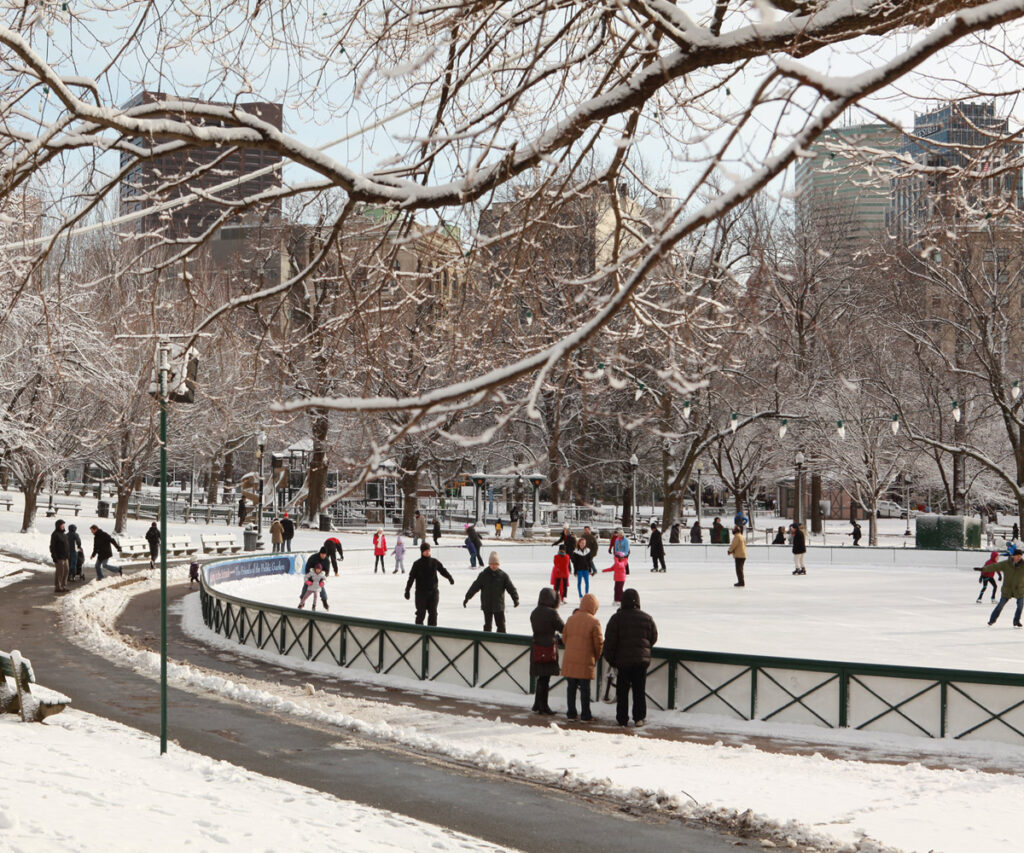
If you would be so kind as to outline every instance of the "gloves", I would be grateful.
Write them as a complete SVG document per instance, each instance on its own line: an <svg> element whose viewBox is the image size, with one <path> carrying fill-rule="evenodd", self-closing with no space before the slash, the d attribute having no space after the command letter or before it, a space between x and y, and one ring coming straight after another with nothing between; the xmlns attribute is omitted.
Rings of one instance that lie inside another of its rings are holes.
<svg viewBox="0 0 1024 853"><path fill-rule="evenodd" d="M514 602L514 606L516 609L519 605L519 602L520 601L516 600Z"/></svg>
<svg viewBox="0 0 1024 853"><path fill-rule="evenodd" d="M453 585L455 584L455 582L453 578L449 578L450 584Z"/></svg>
<svg viewBox="0 0 1024 853"><path fill-rule="evenodd" d="M410 593L407 589L404 594L404 598L407 600L411 599L410 598Z"/></svg>
<svg viewBox="0 0 1024 853"><path fill-rule="evenodd" d="M463 602L463 608L466 608L467 606L467 602L465 599Z"/></svg>

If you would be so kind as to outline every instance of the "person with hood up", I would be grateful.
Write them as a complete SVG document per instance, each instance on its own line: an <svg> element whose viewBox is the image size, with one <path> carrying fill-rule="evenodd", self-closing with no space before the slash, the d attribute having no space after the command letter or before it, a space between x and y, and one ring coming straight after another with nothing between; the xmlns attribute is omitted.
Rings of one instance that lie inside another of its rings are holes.
<svg viewBox="0 0 1024 853"><path fill-rule="evenodd" d="M112 557L112 549L116 548L120 554L122 550L117 540L94 524L89 527L94 537L94 542L91 556L96 558L95 567L98 581L103 579L103 571L104 567L110 571L116 571L119 575L123 575L123 568L108 566L108 562Z"/></svg>
<svg viewBox="0 0 1024 853"><path fill-rule="evenodd" d="M588 593L582 597L579 608L566 621L563 631L564 652L561 673L567 683L567 718L573 720L577 718L577 692L580 698L580 720L587 723L593 720L590 704L591 684L596 674L596 664L602 653L603 641L601 625L596 616L599 606L597 596Z"/></svg>
<svg viewBox="0 0 1024 853"><path fill-rule="evenodd" d="M421 557L414 562L410 570L404 594L405 599L409 601L411 586L416 585L415 602L415 624L423 624L424 616L427 613L429 626L437 626L437 609L439 600L438 573L448 579L451 584L455 583L454 579L442 564L430 556L430 544L425 542L420 545Z"/></svg>
<svg viewBox="0 0 1024 853"><path fill-rule="evenodd" d="M374 567L374 574L376 574L379 565L381 573L385 573L384 557L387 553L387 548L386 537L382 529L378 529L373 536L373 545L375 558Z"/></svg>
<svg viewBox="0 0 1024 853"><path fill-rule="evenodd" d="M480 592L480 602L484 617L484 632L492 631L492 620L495 625L498 633L506 633L505 606L505 591L512 597L514 607L519 607L519 595L508 574L500 568L500 559L496 551L489 554L488 568L482 570L466 592L463 604L464 609L477 592Z"/></svg>
<svg viewBox="0 0 1024 853"><path fill-rule="evenodd" d="M690 544L702 544L703 541L702 530L699 519L696 519L690 530Z"/></svg>
<svg viewBox="0 0 1024 853"><path fill-rule="evenodd" d="M670 530L670 536L669 540L670 544L680 544L680 536L681 526L679 522L672 523Z"/></svg>
<svg viewBox="0 0 1024 853"><path fill-rule="evenodd" d="M640 598L637 590L631 588L624 591L620 609L612 616L607 625L603 653L604 658L617 672L616 685L617 691L616 720L620 726L627 726L629 719L629 695L632 691L633 705L633 720L637 727L644 725L647 711L645 689L647 672L651 659L651 651L658 639L658 633L653 617L640 609Z"/></svg>
<svg viewBox="0 0 1024 853"><path fill-rule="evenodd" d="M392 573L398 573L401 569L401 573L405 573L403 561L406 548L400 532L396 536L396 541L393 549L393 553L395 561L395 567Z"/></svg>
<svg viewBox="0 0 1024 853"><path fill-rule="evenodd" d="M464 545L469 552L471 563L470 568L475 568L478 561L481 568L484 567L482 556L482 540L474 525L470 523L465 525L465 530L467 534Z"/></svg>
<svg viewBox="0 0 1024 853"><path fill-rule="evenodd" d="M284 552L291 552L292 548L292 543L295 533L295 527L294 522L286 511L281 519L282 531L282 546L281 550Z"/></svg>
<svg viewBox="0 0 1024 853"><path fill-rule="evenodd" d="M344 560L342 543L336 537L332 537L325 540L323 546L328 556L330 564L334 571L335 576L339 575L338 560ZM325 572L328 570L325 565Z"/></svg>
<svg viewBox="0 0 1024 853"><path fill-rule="evenodd" d="M70 524L67 529L67 536L69 555L69 579L76 581L82 580L84 576L83 572L84 556L82 552L82 543L75 524Z"/></svg>
<svg viewBox="0 0 1024 853"><path fill-rule="evenodd" d="M995 602L996 598L997 586L995 578L996 571L988 568L998 562L999 554L997 551L991 551L990 556L980 571L979 583L983 585L975 603L981 603L988 585L992 585L991 601ZM1002 581L1002 576L1000 572L999 580Z"/></svg>
<svg viewBox="0 0 1024 853"><path fill-rule="evenodd" d="M283 551L284 533L283 521L279 518L275 518L269 528L272 544L272 553L278 553Z"/></svg>
<svg viewBox="0 0 1024 853"><path fill-rule="evenodd" d="M145 537L148 544L150 555L151 569L155 569L156 565L156 561L160 553L161 533L156 521L154 521L146 532Z"/></svg>
<svg viewBox="0 0 1024 853"><path fill-rule="evenodd" d="M710 541L713 544L719 544L728 541L728 535L719 517L715 517L711 528Z"/></svg>
<svg viewBox="0 0 1024 853"><path fill-rule="evenodd" d="M49 545L49 551L55 566L54 593L68 592L69 562L69 547L65 525L65 521L57 518L51 537Z"/></svg>
<svg viewBox="0 0 1024 853"><path fill-rule="evenodd" d="M557 612L558 600L554 590L549 587L543 587L539 594L537 607L531 612L530 620L533 634L530 669L530 676L536 679L535 698L532 709L535 713L550 715L556 713L549 707L549 690L550 678L558 675L560 670L558 662L557 649L558 632L563 629L564 623Z"/></svg>

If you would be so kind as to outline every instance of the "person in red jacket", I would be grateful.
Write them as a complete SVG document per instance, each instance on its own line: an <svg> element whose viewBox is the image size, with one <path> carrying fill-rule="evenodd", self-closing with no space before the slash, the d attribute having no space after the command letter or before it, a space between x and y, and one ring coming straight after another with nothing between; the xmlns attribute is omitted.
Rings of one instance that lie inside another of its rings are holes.
<svg viewBox="0 0 1024 853"><path fill-rule="evenodd" d="M626 577L626 557L621 554L616 554L613 565L602 572L613 572L614 590L614 602L619 603L622 601L623 590Z"/></svg>
<svg viewBox="0 0 1024 853"><path fill-rule="evenodd" d="M566 553L564 545L560 545L558 553L555 555L551 578L551 585L555 590L559 597L560 602L564 603L566 599L570 574L570 567L571 561L570 556Z"/></svg>
<svg viewBox="0 0 1024 853"><path fill-rule="evenodd" d="M990 582L992 586L991 602L996 600L997 584L995 578L996 571L985 571L983 567L979 581L983 585L975 603L981 603ZM983 566L989 566L999 561L999 553L996 551L992 551L989 558ZM1000 572L1000 581L1002 580L1002 576Z"/></svg>
<svg viewBox="0 0 1024 853"><path fill-rule="evenodd" d="M378 565L382 574L386 572L384 562L384 558L388 551L385 534L382 529L378 529L373 537L373 542L375 558L374 569L374 574L376 574Z"/></svg>

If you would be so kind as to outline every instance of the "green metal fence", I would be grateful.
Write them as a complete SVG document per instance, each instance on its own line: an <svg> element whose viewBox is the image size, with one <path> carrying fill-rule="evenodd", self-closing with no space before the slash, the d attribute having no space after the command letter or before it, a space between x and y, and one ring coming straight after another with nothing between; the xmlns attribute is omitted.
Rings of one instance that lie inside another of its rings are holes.
<svg viewBox="0 0 1024 853"><path fill-rule="evenodd" d="M648 701L655 707L730 718L942 738L973 739L1024 744L1024 675L800 659L662 648L655 648L647 682ZM205 575L201 585L202 614L207 627L245 646L273 651L288 657L421 681L530 694L534 686L529 676L530 637L423 626L278 607L231 596L206 583ZM603 662L599 664L597 680L601 685Z"/></svg>

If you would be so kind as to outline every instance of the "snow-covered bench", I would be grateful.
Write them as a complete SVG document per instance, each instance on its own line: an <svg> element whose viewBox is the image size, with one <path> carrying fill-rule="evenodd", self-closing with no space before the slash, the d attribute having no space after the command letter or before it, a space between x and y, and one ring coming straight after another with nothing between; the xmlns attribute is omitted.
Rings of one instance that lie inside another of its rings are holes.
<svg viewBox="0 0 1024 853"><path fill-rule="evenodd" d="M167 538L167 551L174 556L190 556L196 553L198 549L192 544L191 537L187 536L176 536Z"/></svg>
<svg viewBox="0 0 1024 853"><path fill-rule="evenodd" d="M81 509L81 502L77 500L61 499L53 501L52 510L47 513L49 515L58 515L73 511L74 515L77 517Z"/></svg>
<svg viewBox="0 0 1024 853"><path fill-rule="evenodd" d="M238 545L234 536L230 534L201 534L201 539L203 552L207 554L212 553L222 554L231 553L237 553L241 551L242 547Z"/></svg>
<svg viewBox="0 0 1024 853"><path fill-rule="evenodd" d="M148 560L149 556L149 544L147 540L143 538L128 538L119 540L122 558L132 561L138 561L143 558Z"/></svg>
<svg viewBox="0 0 1024 853"><path fill-rule="evenodd" d="M8 512L11 510L13 505L13 499L9 496L3 494L0 498L0 505L4 506Z"/></svg>
<svg viewBox="0 0 1024 853"><path fill-rule="evenodd" d="M21 657L20 652L15 650L10 653L0 651L0 712L9 713L20 713L23 721L42 721L47 717L60 712L71 703L71 698L37 684L31 664L27 659Z"/></svg>

